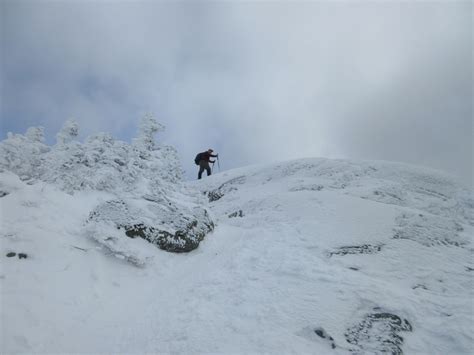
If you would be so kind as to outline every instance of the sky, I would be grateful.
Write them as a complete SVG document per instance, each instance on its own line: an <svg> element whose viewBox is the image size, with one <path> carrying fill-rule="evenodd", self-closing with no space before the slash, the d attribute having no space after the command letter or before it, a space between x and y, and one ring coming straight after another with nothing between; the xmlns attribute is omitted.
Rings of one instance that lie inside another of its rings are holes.
<svg viewBox="0 0 474 355"><path fill-rule="evenodd" d="M109 132L118 139L129 141L136 133L139 120L148 111L168 128L157 137L158 141L176 146L188 179L193 179L197 173L193 160L196 153L211 148L220 154L220 169L305 157L320 157L400 161L447 171L473 186L472 1L466 1L166 1L17 1L1 0L0 4L1 72L1 140L8 132L21 133L31 126L44 126L48 144L53 144L58 130L66 119L73 118L79 123L82 139L91 133Z"/></svg>

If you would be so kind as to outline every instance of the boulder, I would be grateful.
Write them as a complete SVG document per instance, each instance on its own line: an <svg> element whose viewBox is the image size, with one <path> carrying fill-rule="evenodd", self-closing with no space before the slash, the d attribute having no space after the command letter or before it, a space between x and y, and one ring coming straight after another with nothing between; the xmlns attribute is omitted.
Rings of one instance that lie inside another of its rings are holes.
<svg viewBox="0 0 474 355"><path fill-rule="evenodd" d="M131 238L141 238L166 251L179 253L192 251L197 248L206 235L214 229L214 224L205 208L197 206L190 208L186 206L179 206L174 202L162 203L153 202L149 199L136 201L111 200L97 206L90 214L87 222L88 224L107 223L112 224L115 228L123 231L123 236ZM94 238L100 240L104 238Z"/></svg>

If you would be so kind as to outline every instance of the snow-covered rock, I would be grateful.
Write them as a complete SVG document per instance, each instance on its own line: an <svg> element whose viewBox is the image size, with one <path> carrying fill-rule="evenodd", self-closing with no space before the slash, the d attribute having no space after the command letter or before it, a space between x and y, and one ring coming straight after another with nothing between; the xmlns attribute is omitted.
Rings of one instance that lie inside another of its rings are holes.
<svg viewBox="0 0 474 355"><path fill-rule="evenodd" d="M116 228L124 232L116 238L123 239L124 234L131 238L139 237L144 239L164 250L172 252L187 252L196 249L205 236L214 229L214 225L206 209L195 206L191 208L180 205L173 201L166 204L148 200L131 200L127 203L122 200L109 200L96 207L90 214L87 222L94 227L88 226L89 230L96 240L109 246L117 239L111 235L116 234ZM106 233L103 228L109 224L113 233ZM100 232L95 230L99 224L101 228Z"/></svg>

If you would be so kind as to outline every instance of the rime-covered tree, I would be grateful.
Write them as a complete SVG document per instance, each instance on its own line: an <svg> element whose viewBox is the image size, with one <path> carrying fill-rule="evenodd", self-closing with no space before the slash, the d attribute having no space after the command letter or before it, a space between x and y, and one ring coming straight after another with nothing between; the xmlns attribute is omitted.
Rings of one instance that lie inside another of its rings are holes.
<svg viewBox="0 0 474 355"><path fill-rule="evenodd" d="M30 127L24 135L8 133L7 138L0 143L0 169L12 171L16 174L23 180L35 179L41 177L44 170L43 157L50 149L44 142L44 133L42 127Z"/></svg>
<svg viewBox="0 0 474 355"><path fill-rule="evenodd" d="M65 122L60 130L56 135L57 141L58 146L63 146L69 143L75 139L78 135L79 131L79 127L77 123L74 119L70 119Z"/></svg>
<svg viewBox="0 0 474 355"><path fill-rule="evenodd" d="M150 114L146 114L139 125L138 135L133 141L132 145L133 149L132 166L139 169L134 172L138 175L142 175L150 180L155 187L164 183L176 183L182 180L182 173L176 149L170 146L157 143L155 139L156 134L165 130L165 127L156 121L156 119Z"/></svg>
<svg viewBox="0 0 474 355"><path fill-rule="evenodd" d="M99 190L116 191L128 191L139 190L146 194L160 194L165 190L173 189L171 185L181 182L182 173L177 153L173 147L157 143L155 139L156 134L164 130L164 126L157 122L151 114L146 114L140 122L137 136L131 144L115 140L111 135L104 133L94 134L86 138L84 144L77 141L79 130L77 122L71 119L66 121L56 136L58 142L51 148L44 144L44 136L42 127L31 127L24 135L18 134L9 134L7 139L0 143L0 168L12 171L17 174L23 179L39 179L56 184L62 189L70 193L87 188Z"/></svg>
<svg viewBox="0 0 474 355"><path fill-rule="evenodd" d="M147 112L140 122L138 130L138 136L133 139L133 143L134 147L140 151L146 152L155 150L156 146L155 136L158 132L166 130L162 124L158 123L152 114L148 113Z"/></svg>

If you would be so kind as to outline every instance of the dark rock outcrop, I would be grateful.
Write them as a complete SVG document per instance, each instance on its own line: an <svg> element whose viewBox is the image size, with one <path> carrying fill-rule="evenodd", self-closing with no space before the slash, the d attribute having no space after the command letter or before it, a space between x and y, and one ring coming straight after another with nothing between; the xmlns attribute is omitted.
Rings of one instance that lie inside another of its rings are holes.
<svg viewBox="0 0 474 355"><path fill-rule="evenodd" d="M209 202L213 202L218 200L224 196L224 194L218 190L213 190L208 193Z"/></svg>
<svg viewBox="0 0 474 355"><path fill-rule="evenodd" d="M345 334L346 341L356 347L351 350L355 353L387 353L395 355L399 355L403 354L401 347L403 343L403 337L398 334L401 332L412 331L412 326L408 321L394 314L386 312L374 312L366 315L362 321L356 325L348 329Z"/></svg>
<svg viewBox="0 0 474 355"><path fill-rule="evenodd" d="M363 244L365 245L353 246L345 246L337 248L336 250L329 253L329 256L337 255L342 256L349 254L373 254L378 252L381 251L383 245L379 245Z"/></svg>
<svg viewBox="0 0 474 355"><path fill-rule="evenodd" d="M236 211L228 215L228 218L243 217L244 215L242 210L237 210L239 211Z"/></svg>
<svg viewBox="0 0 474 355"><path fill-rule="evenodd" d="M194 220L186 225L185 229L176 231L174 234L163 230L141 224L130 226L123 226L126 235L131 238L141 237L151 243L156 245L160 248L169 252L174 252L178 253L191 251L197 248L207 233L213 230L214 226L212 222L208 224L206 229L199 231L194 230L198 225L198 221Z"/></svg>
<svg viewBox="0 0 474 355"><path fill-rule="evenodd" d="M294 187L290 189L291 192L308 191L319 191L323 190L324 186L319 184L314 184L310 185L306 185Z"/></svg>
<svg viewBox="0 0 474 355"><path fill-rule="evenodd" d="M17 256L18 255L18 258L21 259L25 259L29 256L25 253L19 253L17 254L16 252L10 252L5 255L10 258L13 257Z"/></svg>
<svg viewBox="0 0 474 355"><path fill-rule="evenodd" d="M330 344L332 349L335 349L336 347L335 341L334 340L323 328L319 327L315 329L314 328L314 332L320 337L327 340Z"/></svg>

